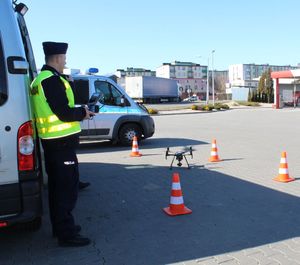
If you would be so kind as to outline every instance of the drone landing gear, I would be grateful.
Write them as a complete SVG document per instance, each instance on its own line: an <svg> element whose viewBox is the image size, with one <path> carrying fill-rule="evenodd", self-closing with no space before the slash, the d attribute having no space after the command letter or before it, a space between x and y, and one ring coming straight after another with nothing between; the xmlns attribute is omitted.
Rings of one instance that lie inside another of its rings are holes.
<svg viewBox="0 0 300 265"><path fill-rule="evenodd" d="M178 161L177 165L180 167L182 166L181 160L183 159L180 160L176 158L178 157L174 156L172 160L171 164L169 168L171 170L173 167L173 163L175 159L175 157ZM190 169L190 166L187 159L185 155L183 155L183 157L185 160L187 164L187 168Z"/></svg>

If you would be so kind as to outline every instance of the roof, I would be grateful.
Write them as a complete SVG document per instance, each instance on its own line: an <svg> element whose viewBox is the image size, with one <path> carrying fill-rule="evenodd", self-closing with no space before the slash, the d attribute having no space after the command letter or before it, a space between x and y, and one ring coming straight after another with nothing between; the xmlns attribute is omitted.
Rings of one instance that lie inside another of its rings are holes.
<svg viewBox="0 0 300 265"><path fill-rule="evenodd" d="M296 70L277 71L271 72L271 77L274 78L299 78L300 76L300 69L296 69Z"/></svg>

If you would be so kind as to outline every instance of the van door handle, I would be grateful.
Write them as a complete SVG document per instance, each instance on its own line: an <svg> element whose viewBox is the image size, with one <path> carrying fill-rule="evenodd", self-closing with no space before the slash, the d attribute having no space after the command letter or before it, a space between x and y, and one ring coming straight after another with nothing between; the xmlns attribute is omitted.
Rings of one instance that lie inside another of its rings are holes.
<svg viewBox="0 0 300 265"><path fill-rule="evenodd" d="M27 74L29 66L28 62L22 57L18 56L11 56L7 58L7 62L8 68L9 73L14 74Z"/></svg>

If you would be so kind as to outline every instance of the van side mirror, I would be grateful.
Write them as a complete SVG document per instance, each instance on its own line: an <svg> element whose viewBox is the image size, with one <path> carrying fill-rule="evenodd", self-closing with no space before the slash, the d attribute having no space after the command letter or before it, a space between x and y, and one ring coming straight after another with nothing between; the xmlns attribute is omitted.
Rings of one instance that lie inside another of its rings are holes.
<svg viewBox="0 0 300 265"><path fill-rule="evenodd" d="M125 97L126 96L122 95L120 100L120 104L121 106L125 106Z"/></svg>
<svg viewBox="0 0 300 265"><path fill-rule="evenodd" d="M124 107L126 105L125 102L125 97L126 96L122 95L115 98L115 101L116 99L115 105L122 107Z"/></svg>

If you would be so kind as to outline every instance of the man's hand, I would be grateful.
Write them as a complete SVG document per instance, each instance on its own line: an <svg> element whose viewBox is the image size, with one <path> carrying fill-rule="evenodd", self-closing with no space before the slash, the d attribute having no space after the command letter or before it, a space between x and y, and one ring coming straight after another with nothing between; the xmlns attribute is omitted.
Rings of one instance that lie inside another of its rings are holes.
<svg viewBox="0 0 300 265"><path fill-rule="evenodd" d="M97 114L93 112L92 112L87 108L89 107L85 107L86 114L84 118L85 119L90 119Z"/></svg>

